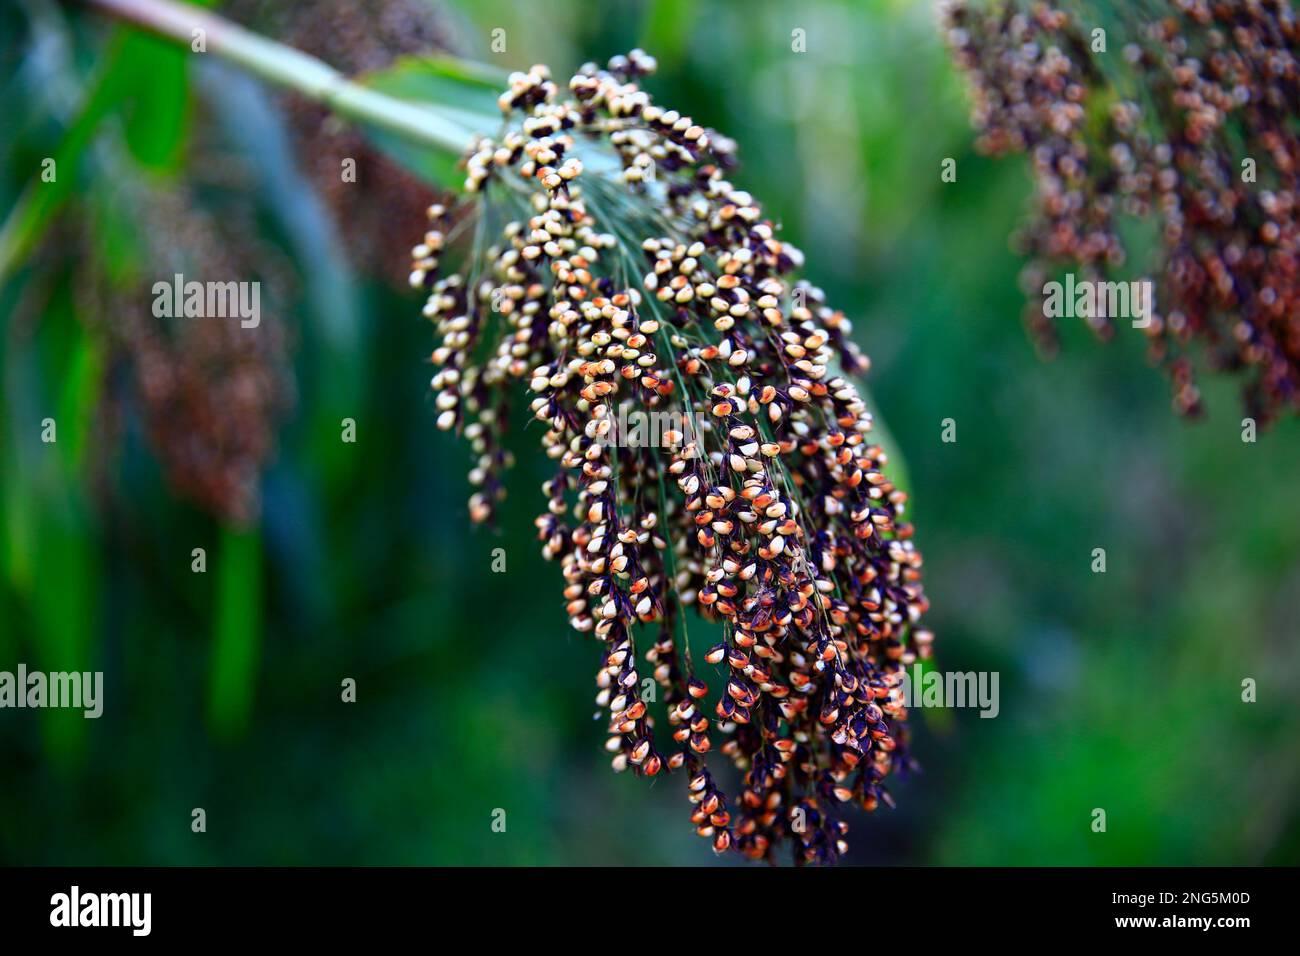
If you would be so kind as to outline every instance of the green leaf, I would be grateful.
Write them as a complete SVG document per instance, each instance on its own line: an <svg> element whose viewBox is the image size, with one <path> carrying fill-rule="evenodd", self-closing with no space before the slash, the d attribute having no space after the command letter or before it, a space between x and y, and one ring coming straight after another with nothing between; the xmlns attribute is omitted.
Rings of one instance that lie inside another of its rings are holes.
<svg viewBox="0 0 1300 956"><path fill-rule="evenodd" d="M406 56L397 59L390 67L365 74L356 79L359 83L377 91L408 101L428 104L456 121L485 122L488 128L500 122L501 114L496 100L509 84L507 72L485 65L447 58Z"/></svg>
<svg viewBox="0 0 1300 956"><path fill-rule="evenodd" d="M459 157L430 146L414 143L399 134L366 124L365 129L369 138L378 149L420 179L436 187L457 191L462 187L465 177L459 169Z"/></svg>
<svg viewBox="0 0 1300 956"><path fill-rule="evenodd" d="M56 177L49 183L34 177L20 196L0 230L0 283L23 260L39 242L76 182L79 164L100 123L112 108L126 95L128 73L123 56L127 51L128 34L119 32L115 37L99 77L94 81L81 109L54 154ZM39 177L39 169L33 175Z"/></svg>
<svg viewBox="0 0 1300 956"><path fill-rule="evenodd" d="M34 376L26 381L30 389L21 418L34 430L46 408L57 421L57 441L37 444L28 434L29 454L14 456L19 471L7 489L28 513L22 517L27 541L12 542L29 553L13 555L26 567L12 568L30 614L30 650L37 668L52 671L95 671L101 623L102 570L98 562L99 533L81 481L83 455L94 428L103 364L102 346L91 337L82 334L76 322L70 286L60 285L46 308L40 335L40 349L49 355L49 373L39 383ZM67 770L82 754L88 728L81 712L53 708L42 715L42 731L48 753L56 766ZM36 346L23 357L36 366Z"/></svg>
<svg viewBox="0 0 1300 956"><path fill-rule="evenodd" d="M260 651L260 624L262 617L262 547L258 530L241 531L226 527L222 529L217 556L217 590L215 601L214 643L210 673L209 719L214 731L227 738L238 736L246 729L251 715Z"/></svg>
<svg viewBox="0 0 1300 956"><path fill-rule="evenodd" d="M507 84L507 74L494 68L458 60L433 57L402 57L388 68L363 75L356 80L366 87L404 101L429 107L443 117L465 128L468 134L490 134L500 127L502 119L496 99ZM425 181L444 188L459 189L464 178L457 168L461 156L410 141L390 131L367 125L367 132L379 149Z"/></svg>
<svg viewBox="0 0 1300 956"><path fill-rule="evenodd" d="M123 104L125 138L132 155L145 167L160 171L174 171L181 163L189 110L187 71L189 51L156 37L135 33L126 38L123 60L130 94Z"/></svg>
<svg viewBox="0 0 1300 956"><path fill-rule="evenodd" d="M91 82L81 108L54 153L56 176L50 183L42 180L38 169L0 228L0 283L34 250L78 181L78 171L102 121L116 112L121 112L127 143L134 157L145 166L157 170L174 170L180 164L188 116L187 50L174 47L165 40L123 28L114 32L101 71Z"/></svg>

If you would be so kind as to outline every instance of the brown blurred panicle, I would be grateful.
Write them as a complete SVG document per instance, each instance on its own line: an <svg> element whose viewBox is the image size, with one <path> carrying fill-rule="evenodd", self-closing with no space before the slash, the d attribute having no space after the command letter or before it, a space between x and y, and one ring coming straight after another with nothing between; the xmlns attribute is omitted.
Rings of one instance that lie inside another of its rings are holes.
<svg viewBox="0 0 1300 956"><path fill-rule="evenodd" d="M1156 315L1146 330L1152 356L1170 372L1176 410L1197 415L1203 406L1193 370L1201 366L1241 375L1245 411L1262 423L1300 409L1300 227L1296 216L1300 170L1300 35L1288 0L1188 0L1117 5L1103 24L1095 5L1080 14L1043 2L998 2L980 6L957 0L945 9L948 42L971 87L979 148L993 154L1021 152L1030 156L1036 187L1033 212L1018 240L1030 260L1024 275L1028 323L1048 352L1055 347L1055 320L1045 318L1040 290L1053 272L1070 267L1090 279L1113 276L1135 258L1121 228L1125 219L1148 221L1157 235L1154 263ZM1103 338L1115 331L1112 318L1089 320Z"/></svg>

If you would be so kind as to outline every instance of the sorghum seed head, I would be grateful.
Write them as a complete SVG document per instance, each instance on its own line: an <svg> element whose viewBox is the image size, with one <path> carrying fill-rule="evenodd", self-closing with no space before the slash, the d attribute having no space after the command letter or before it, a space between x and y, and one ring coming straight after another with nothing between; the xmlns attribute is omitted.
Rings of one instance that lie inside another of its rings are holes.
<svg viewBox="0 0 1300 956"><path fill-rule="evenodd" d="M1292 5L1284 0L1179 0L1138 5L1130 14L1131 38L1119 58L1092 49L1084 20L1055 4L1014 0L977 9L965 0L950 0L945 13L949 46L971 83L979 148L990 153L1028 152L1036 182L1036 209L1017 239L1029 259L1021 278L1027 294L1026 320L1045 352L1057 349L1057 327L1044 290L1051 275L1069 266L1089 282L1135 278L1120 274L1130 254L1118 225L1127 215L1154 219L1160 228L1150 315L1143 317L1151 355L1169 371L1177 411L1194 416L1203 407L1192 369L1197 362L1244 375L1244 410L1261 422L1300 407L1300 136L1294 118L1300 111L1300 35ZM1114 334L1116 317L1090 310L1089 325L1102 338ZM1141 90L1141 103L1119 98L1118 90Z"/></svg>
<svg viewBox="0 0 1300 956"><path fill-rule="evenodd" d="M503 496L509 393L525 388L555 473L542 487L547 504L535 521L544 556L560 563L571 626L603 642L597 702L608 714L613 768L649 776L667 769L688 771L693 824L717 849L765 859L788 840L799 863L835 861L844 851L846 826L831 813L841 802L874 808L890 770L908 762L905 708L875 709L868 688L892 686L907 657L921 656L915 625L927 609L903 493L889 481L885 453L861 440L873 425L856 387L840 373L866 370L846 319L826 306L821 291L791 276L804 259L728 177L736 159L731 141L653 103L636 81L654 68L652 59L637 50L603 68L584 66L562 92L543 67L513 75L499 103L516 124L502 139L476 142L465 161L471 215L430 210L433 233L414 248L412 275L429 296L425 310L442 339L435 356L438 426L462 431L474 445L472 518L487 521ZM722 625L726 637L703 657L724 688L710 707L708 686L679 640L682 618L691 610ZM438 273L441 256L454 243L452 220L500 235L471 244L490 251L451 276ZM639 696L638 639L664 697L671 742L661 755L647 703ZM719 753L738 767L742 795L734 811L705 764L717 738ZM660 415L673 424L655 443L620 433L633 413ZM804 807L810 825L797 829L776 807Z"/></svg>

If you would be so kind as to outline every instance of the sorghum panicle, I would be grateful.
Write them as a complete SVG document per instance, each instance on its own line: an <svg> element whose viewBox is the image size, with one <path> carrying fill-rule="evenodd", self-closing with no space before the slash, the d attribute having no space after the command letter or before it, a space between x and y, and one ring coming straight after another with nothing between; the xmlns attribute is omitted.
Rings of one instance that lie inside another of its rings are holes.
<svg viewBox="0 0 1300 956"><path fill-rule="evenodd" d="M261 516L261 475L276 453L279 426L297 403L292 363L293 338L282 310L288 280L285 268L255 242L250 210L233 202L217 214L197 202L194 188L184 182L162 186L124 181L118 195L141 228L143 258L154 270L149 280L123 285L98 258L94 248L86 251L94 278L85 291L96 303L84 313L110 345L110 380L116 380L119 368L131 385L146 437L174 491L227 522L248 527ZM157 319L151 298L154 277L178 274L228 278L255 275L264 293L257 327L245 329L240 322L218 317Z"/></svg>
<svg viewBox="0 0 1300 956"><path fill-rule="evenodd" d="M1088 20L1047 3L997 2L978 10L961 0L946 8L948 42L971 83L980 148L989 153L1028 152L1037 186L1035 214L1019 238L1031 258L1022 279L1031 297L1026 320L1049 352L1056 344L1054 320L1044 317L1040 292L1050 271L1073 264L1092 280L1122 267L1128 255L1118 227L1123 216L1155 216L1162 238L1156 269L1156 314L1147 331L1153 356L1172 374L1175 408L1192 415L1202 410L1193 374L1194 361L1245 374L1245 410L1262 422L1300 406L1300 231L1297 221L1300 132L1294 118L1300 114L1300 39L1293 10L1287 0L1190 0L1115 7L1122 25L1109 24L1109 52L1093 51L1096 7ZM1103 337L1114 331L1110 318L1089 320ZM1243 173L1246 159L1256 164L1253 181Z"/></svg>
<svg viewBox="0 0 1300 956"><path fill-rule="evenodd" d="M733 143L676 111L655 106L638 82L654 61L637 50L602 69L587 64L561 89L544 66L512 76L500 106L519 121L499 139L480 139L466 157L468 210L433 207L430 230L414 251L412 284L430 292L425 310L442 339L432 356L439 428L461 430L474 444L472 518L486 522L504 495L506 398L517 381L526 383L554 474L542 487L547 506L536 522L544 556L561 564L569 623L602 642L596 701L607 713L613 767L652 777L668 769L685 771L695 827L719 852L734 849L761 860L789 839L797 863L835 861L847 847L839 806L889 803L884 778L909 761L901 668L930 651L931 635L917 625L927 606L903 494L889 479L886 452L870 441L872 417L847 373L869 366L850 341L850 324L813 286L791 279L803 258L764 218L757 201L726 178L735 161ZM672 415L664 447L635 446L616 433L619 404ZM724 639L695 662L685 639L687 609L723 625ZM666 700L668 739L657 733L641 683L647 670ZM716 748L740 771L740 793L725 794L707 759ZM461 271L443 275L438 266L464 236Z"/></svg>

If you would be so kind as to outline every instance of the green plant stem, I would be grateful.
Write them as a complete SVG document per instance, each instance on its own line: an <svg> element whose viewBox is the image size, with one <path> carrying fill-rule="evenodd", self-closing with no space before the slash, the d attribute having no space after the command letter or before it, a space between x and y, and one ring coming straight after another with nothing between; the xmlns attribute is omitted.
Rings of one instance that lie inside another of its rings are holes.
<svg viewBox="0 0 1300 956"><path fill-rule="evenodd" d="M412 139L459 155L470 143L473 132L438 114L434 108L406 102L356 84L323 61L283 44L254 33L208 11L172 0L82 0L83 3L193 49L200 29L205 51L222 57L260 77L323 104L340 115L386 128Z"/></svg>

